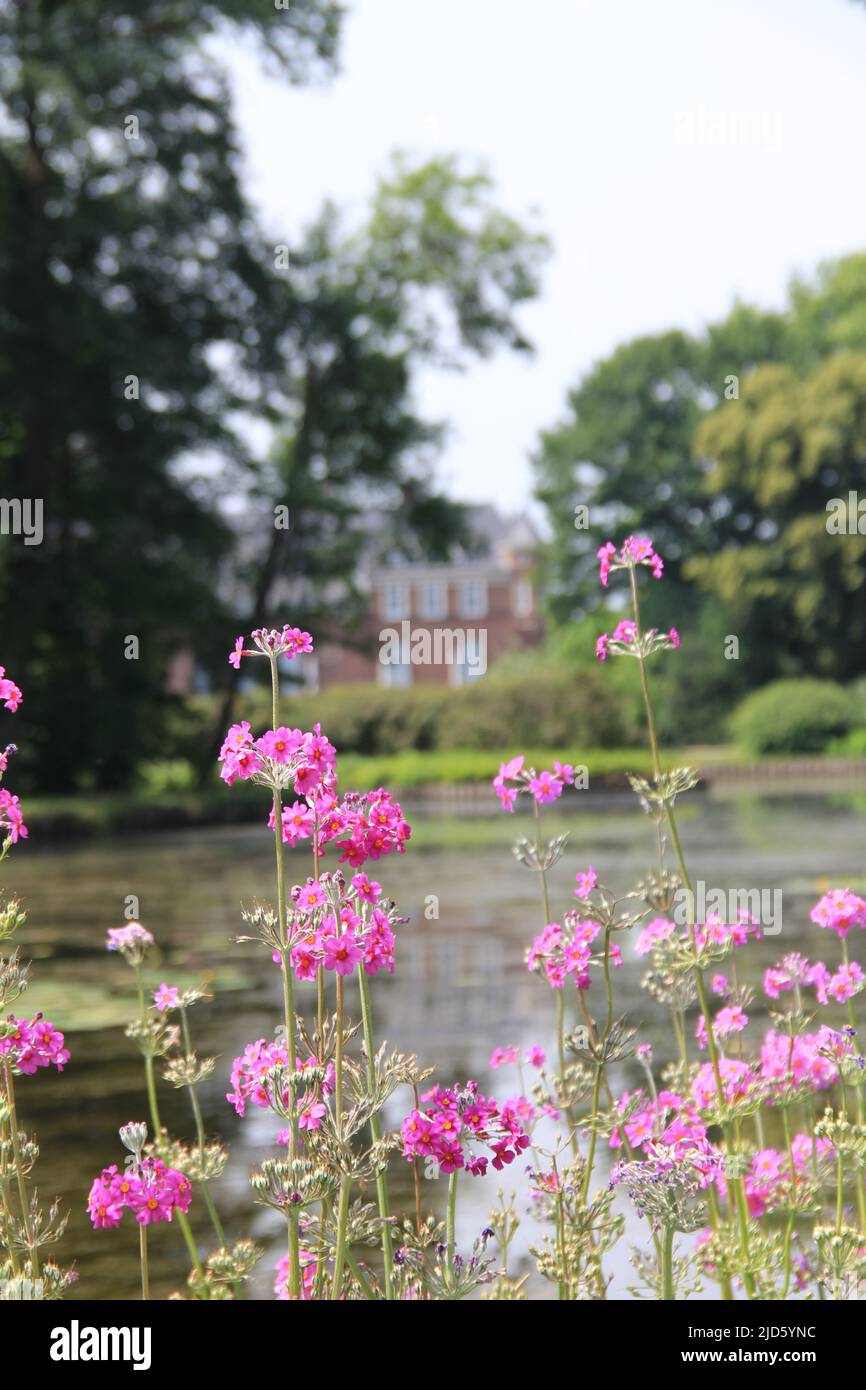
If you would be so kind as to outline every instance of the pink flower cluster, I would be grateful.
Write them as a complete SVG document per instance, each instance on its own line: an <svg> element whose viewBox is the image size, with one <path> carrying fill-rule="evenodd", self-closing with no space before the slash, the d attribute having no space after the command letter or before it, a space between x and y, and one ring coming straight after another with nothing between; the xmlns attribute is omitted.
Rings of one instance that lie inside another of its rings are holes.
<svg viewBox="0 0 866 1390"><path fill-rule="evenodd" d="M150 1225L172 1220L175 1210L185 1213L189 1210L192 1194L191 1183L181 1172L166 1165L160 1158L146 1158L120 1172L116 1164L105 1168L91 1186L87 1209L95 1229L118 1227L125 1209L130 1209L139 1225Z"/></svg>
<svg viewBox="0 0 866 1390"><path fill-rule="evenodd" d="M272 653L291 660L305 653L312 653L313 643L310 633L296 627L285 624L282 630L272 629L257 629L252 632L251 639L258 650L245 649L245 637L239 636L236 640L235 645L227 660L236 670L240 668L241 658Z"/></svg>
<svg viewBox="0 0 866 1390"><path fill-rule="evenodd" d="M0 702L11 712L16 712L23 699L23 694L17 685L10 679L5 676L5 668L0 665Z"/></svg>
<svg viewBox="0 0 866 1390"><path fill-rule="evenodd" d="M654 578L659 579L663 576L664 560L655 552L651 539L630 536L624 541L619 553L614 544L609 541L602 545L597 552L599 563L599 575L602 585L608 587L609 575L612 570L623 568L632 568L637 565L644 565L650 568Z"/></svg>
<svg viewBox="0 0 866 1390"><path fill-rule="evenodd" d="M404 853L406 844L411 837L411 827L405 818L400 804L382 787L366 793L347 793L339 804L335 798L320 798L317 810L320 825L319 842L320 853L331 840L341 852L340 861L360 869L367 860L375 861L393 852Z"/></svg>
<svg viewBox="0 0 866 1390"><path fill-rule="evenodd" d="M595 655L602 664L607 658L609 649L615 654L622 651L635 643L637 632L636 624L631 620L622 620L611 634L604 633L599 636L596 642ZM645 639L651 646L652 651L668 649L678 649L681 645L681 638L676 628L672 626L666 634L659 632L656 628L649 629L645 635Z"/></svg>
<svg viewBox="0 0 866 1390"><path fill-rule="evenodd" d="M38 1013L30 1020L16 1019L10 1015L8 1019L0 1022L0 1057L7 1058L23 1075L33 1075L38 1069L54 1065L61 1072L71 1056L65 1045L64 1035Z"/></svg>
<svg viewBox="0 0 866 1390"><path fill-rule="evenodd" d="M23 814L18 797L0 787L0 841L10 840L13 845L21 839L28 837L28 830L24 822ZM0 665L0 700L10 712L16 712L23 698L22 692L13 681L5 677L5 668ZM14 744L8 744L0 753L0 779L7 769L9 757L17 751Z"/></svg>
<svg viewBox="0 0 866 1390"><path fill-rule="evenodd" d="M4 788L0 788L0 836L4 831L15 845L20 838L27 838L29 833L23 817L23 812L20 806L19 798Z"/></svg>
<svg viewBox="0 0 866 1390"><path fill-rule="evenodd" d="M277 766L291 765L296 796L306 796L322 784L333 785L336 749L323 734L318 723L310 732L282 727L269 731L254 741L249 721L242 721L231 726L226 735L218 757L222 765L220 775L229 786L238 780L247 780L255 774L268 770L268 763Z"/></svg>
<svg viewBox="0 0 866 1390"><path fill-rule="evenodd" d="M761 929L747 913L741 913L735 923L723 923L718 913L709 912L705 921L694 925L694 939L699 949L708 945L721 946L733 949L745 946L750 939L761 940ZM649 922L639 934L635 944L636 955L643 956L656 949L662 949L665 942L677 936L684 944L692 944L692 928L686 928L679 932L675 923L666 918L658 917Z"/></svg>
<svg viewBox="0 0 866 1390"><path fill-rule="evenodd" d="M866 927L866 902L847 889L833 889L823 895L810 914L811 921L834 932L841 938L847 937L851 926Z"/></svg>
<svg viewBox="0 0 866 1390"><path fill-rule="evenodd" d="M441 1173L448 1174L464 1169L472 1175L483 1176L491 1163L495 1170L501 1170L529 1146L530 1141L515 1113L481 1094L475 1081L468 1081L463 1088L444 1089L437 1086L422 1096L422 1100L431 1102L426 1110L413 1109L402 1123L403 1154L408 1159L420 1158L433 1160Z"/></svg>
<svg viewBox="0 0 866 1390"><path fill-rule="evenodd" d="M265 1109L270 1108L271 1101L267 1081L267 1073L276 1066L289 1067L288 1051L284 1045L260 1039L245 1047L242 1056L235 1058L231 1073L232 1090L225 1096L240 1117L245 1115L248 1102ZM302 1128L317 1128L326 1111L317 1096L327 1097L334 1088L334 1067L328 1066L318 1094L312 1092L298 1100L298 1111ZM299 1064L302 1069L318 1066L316 1058L312 1056ZM289 1095L287 1089L280 1099L288 1104ZM313 1108L317 1108L317 1115L310 1114Z"/></svg>
<svg viewBox="0 0 866 1390"><path fill-rule="evenodd" d="M768 1095L778 1088L808 1086L816 1090L823 1090L834 1084L839 1078L838 1060L855 1055L850 1037L823 1026L815 1033L798 1034L794 1039L771 1028L767 1031L761 1048L760 1077L767 1085Z"/></svg>
<svg viewBox="0 0 866 1390"><path fill-rule="evenodd" d="M723 1041L735 1034L742 1031L748 1025L748 1017L740 1006L725 1006L718 1012L713 1020L713 1036L718 1041ZM705 1017L701 1013L698 1018L695 1035L701 1049L705 1049L707 1045L707 1030Z"/></svg>
<svg viewBox="0 0 866 1390"><path fill-rule="evenodd" d="M571 977L577 989L588 989L590 984L590 965L603 963L603 956L592 952L592 944L601 929L600 924L594 921L582 919L578 912L564 914L563 924L549 923L534 938L526 958L529 972L543 974L552 988L562 989L567 978ZM623 963L619 945L611 944L609 950L610 962L617 968Z"/></svg>
<svg viewBox="0 0 866 1390"><path fill-rule="evenodd" d="M347 886L341 872L294 887L290 895L296 908L291 926L293 943L290 955L293 970L298 980L315 980L319 965L342 976L350 975L358 964L363 963L365 974L373 976L384 968L393 974L395 941L392 923L395 919L378 903L381 896L381 885L363 873L356 873Z"/></svg>
<svg viewBox="0 0 866 1390"><path fill-rule="evenodd" d="M108 929L106 947L108 951L119 952L130 965L137 966L142 962L149 947L155 944L153 934L137 922L130 922L122 927Z"/></svg>
<svg viewBox="0 0 866 1390"><path fill-rule="evenodd" d="M513 812L518 793L525 792L531 794L539 805L553 803L562 795L565 785L574 785L575 771L573 765L554 761L553 770L544 770L538 773L533 769L525 769L525 755L520 755L500 765L499 772L491 783L504 811Z"/></svg>
<svg viewBox="0 0 866 1390"><path fill-rule="evenodd" d="M840 964L834 973L822 962L809 963L808 959L798 953L790 953L774 966L766 970L764 976L764 993L776 1001L782 993L798 987L814 986L818 1002L826 1006L830 1001L843 1004L860 992L866 977L858 963Z"/></svg>
<svg viewBox="0 0 866 1390"><path fill-rule="evenodd" d="M793 1184L808 1176L814 1164L834 1150L827 1139L814 1139L806 1133L797 1133L791 1141L791 1154L771 1148L761 1150L753 1156L750 1171L746 1174L745 1184L750 1214L755 1220L782 1202L787 1202L791 1191L791 1158L793 1158Z"/></svg>
<svg viewBox="0 0 866 1390"><path fill-rule="evenodd" d="M489 1061L489 1065L493 1070L506 1065L521 1066L521 1060L535 1068L540 1070L545 1064L545 1054L542 1048L536 1044L530 1047L521 1059L521 1050L512 1044L504 1047L496 1047L493 1052Z"/></svg>

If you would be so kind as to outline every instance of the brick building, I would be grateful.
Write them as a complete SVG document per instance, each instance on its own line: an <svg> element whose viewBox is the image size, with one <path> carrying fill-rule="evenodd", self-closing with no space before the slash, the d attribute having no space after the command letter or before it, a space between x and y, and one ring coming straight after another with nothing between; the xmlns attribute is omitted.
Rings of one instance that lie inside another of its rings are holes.
<svg viewBox="0 0 866 1390"><path fill-rule="evenodd" d="M469 508L469 526L475 541L470 551L456 551L452 560L443 563L392 561L371 566L363 579L369 592L369 609L362 649L356 644L324 643L317 651L317 680L320 688L346 683L369 682L402 687L418 684L463 684L482 675L504 653L538 646L543 637L535 574L538 534L525 516L502 516L493 506Z"/></svg>

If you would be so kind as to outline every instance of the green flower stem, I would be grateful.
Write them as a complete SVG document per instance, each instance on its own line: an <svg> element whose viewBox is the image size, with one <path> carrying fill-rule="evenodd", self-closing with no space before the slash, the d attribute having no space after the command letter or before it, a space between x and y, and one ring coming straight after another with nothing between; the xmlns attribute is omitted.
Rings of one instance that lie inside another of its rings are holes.
<svg viewBox="0 0 866 1390"><path fill-rule="evenodd" d="M280 791L275 788L273 793L274 833L277 886L277 905L280 941L282 950L282 976L285 1031L289 1070L294 1073L296 1069L296 1025L292 976L290 964L285 885L285 869L281 814L282 808ZM301 1286L299 1236L296 1213L291 1209L288 1215L289 1299L299 1299ZM272 693L272 728L277 729L280 725L279 677L276 654L269 655ZM292 1114L289 1127L289 1162L293 1171L297 1160L299 1139L298 1120L292 1091Z"/></svg>
<svg viewBox="0 0 866 1390"><path fill-rule="evenodd" d="M227 1251L228 1246L223 1225L211 1193L209 1181L202 1176L200 1186L216 1237L221 1248ZM196 1129L202 1172L204 1174L206 1158L206 1146L203 1119L195 1085L191 1083L188 1088ZM182 1005L181 1009L182 1029L187 1060L191 1059L192 1051L187 1011ZM243 1283L239 1278L232 1282L236 1300L243 1296Z"/></svg>
<svg viewBox="0 0 866 1390"><path fill-rule="evenodd" d="M667 1225L664 1229L664 1236L662 1246L662 1271L663 1301L675 1301L675 1294L673 1260L674 1228Z"/></svg>
<svg viewBox="0 0 866 1390"><path fill-rule="evenodd" d="M157 1097L153 1056L146 1052L144 1057L147 1092L155 1145L158 1149L162 1141L162 1130ZM198 1253L190 1224L186 1214L178 1209L177 1217L193 1266L199 1276L203 1276L203 1268ZM147 1026L147 1008L140 965L135 965L135 970L140 1008L140 1021L143 1028Z"/></svg>
<svg viewBox="0 0 866 1390"><path fill-rule="evenodd" d="M351 1179L348 1175L344 1175L341 1180L337 1224L337 1236L331 1297L332 1301L339 1300L343 1279L344 1266L346 1262L347 1238L347 1230L351 1183Z"/></svg>
<svg viewBox="0 0 866 1390"><path fill-rule="evenodd" d="M142 1301L149 1301L149 1272L148 1263L147 1230L146 1225L140 1223L139 1230L139 1239L142 1297Z"/></svg>
<svg viewBox="0 0 866 1390"><path fill-rule="evenodd" d="M689 874L686 867L674 810L669 801L665 801L664 809L683 887L688 894L690 934L695 955L694 975L701 1009L706 1027L707 1041L720 1107L724 1106L724 1090L720 1071L718 1050L714 1034L710 1007L702 972L698 964L698 952L694 918L694 902ZM658 742L644 655L638 655L641 688L656 782L662 776ZM735 1206L744 1256L748 1256L748 1240L747 1209L744 1186L741 1181L729 1184L729 1197L733 1218ZM635 567L630 565L629 574L635 629L635 640L638 645L641 639L640 609ZM728 1147L732 1153L736 1153L736 1143L729 1125L724 1125L724 1130ZM751 1297L753 1282L751 1275L745 1274L744 1281L747 1294Z"/></svg>
<svg viewBox="0 0 866 1390"><path fill-rule="evenodd" d="M9 1199L10 1179L5 1157L8 1138L5 1120L0 1126L0 1204L7 1222L12 1223L12 1213ZM17 1275L20 1271L18 1256L13 1243L6 1247L10 1258L13 1274Z"/></svg>
<svg viewBox="0 0 866 1390"><path fill-rule="evenodd" d="M382 1248L384 1267L384 1288L386 1300L393 1300L392 1274L393 1256L387 1173L381 1172L376 1175L376 1184L379 1214L382 1221ZM374 1042L369 987L363 962L358 964L358 978L367 1064L368 1082L372 1092L375 1085ZM381 1140L381 1127L378 1113L370 1117L370 1131L374 1145Z"/></svg>
<svg viewBox="0 0 866 1390"><path fill-rule="evenodd" d="M458 1179L458 1171L456 1168L449 1177L448 1198L446 1226L447 1259L449 1270L453 1270L456 1245L456 1214Z"/></svg>
<svg viewBox="0 0 866 1390"><path fill-rule="evenodd" d="M861 1176L856 1177L856 1189L858 1212L861 1232L866 1233L866 1190ZM863 1127L866 1123L866 1112L864 1112L864 1100L861 1080L855 1079L855 1093L857 1120L858 1126ZM856 1017L853 1004L853 1000L849 998L846 1002L849 1025L856 1033L857 1029ZM847 969L849 963L847 941L843 936L841 940L843 961Z"/></svg>
<svg viewBox="0 0 866 1390"><path fill-rule="evenodd" d="M361 1287L367 1300L372 1301L376 1301L375 1292L350 1248L346 1248L345 1260Z"/></svg>
<svg viewBox="0 0 866 1390"><path fill-rule="evenodd" d="M342 1140L343 1132L343 1064L344 1042L344 983L342 975L336 973L336 1042L335 1065L335 1125L338 1139ZM351 1177L345 1173L341 1180L337 1221L337 1236L331 1298L335 1300L339 1299L346 1259L348 1214L351 1189Z"/></svg>
<svg viewBox="0 0 866 1390"><path fill-rule="evenodd" d="M12 1066L6 1061L4 1065L5 1088L10 1115L10 1126L13 1149L14 1165L16 1173L19 1197L24 1226L27 1237L33 1277L38 1279L40 1275L40 1267L37 1244L34 1236L21 1153L14 1089Z"/></svg>

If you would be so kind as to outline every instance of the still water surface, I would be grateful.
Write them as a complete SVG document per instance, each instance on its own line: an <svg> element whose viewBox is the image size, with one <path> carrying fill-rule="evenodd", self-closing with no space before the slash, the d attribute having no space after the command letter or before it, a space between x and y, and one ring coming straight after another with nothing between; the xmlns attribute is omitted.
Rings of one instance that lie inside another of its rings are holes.
<svg viewBox="0 0 866 1390"><path fill-rule="evenodd" d="M277 1120L256 1108L240 1121L225 1099L232 1059L246 1043L272 1034L282 1010L279 977L264 950L237 942L240 903L272 896L272 844L265 829L246 826L161 834L69 847L26 845L8 861L4 888L24 898L30 918L20 943L35 965L26 1011L41 1009L66 1032L73 1059L62 1076L44 1071L18 1085L23 1123L37 1132L42 1151L36 1175L43 1200L58 1194L72 1214L57 1256L78 1269L77 1299L134 1298L138 1293L135 1229L92 1232L84 1208L90 1181L103 1165L121 1161L118 1126L146 1116L141 1058L122 1028L135 1009L129 968L103 950L107 927L123 924L124 900L133 893L161 949L149 977L181 985L210 981L216 998L191 1012L196 1051L219 1057L214 1075L201 1091L206 1129L231 1147L230 1167L214 1191L231 1236L251 1234L268 1248L250 1292L268 1298L274 1263L282 1253L284 1225L272 1212L250 1206L247 1172L270 1148ZM517 833L532 833L528 819L466 813L459 822L418 807L409 815L417 830L406 855L380 861L374 872L411 920L398 937L397 974L372 982L376 1035L435 1068L437 1081L471 1077L501 1097L519 1090L509 1068L491 1073L487 1062L496 1044L540 1045L553 1053L552 992L523 966L523 948L542 923L537 877L513 860L509 847ZM866 792L848 785L815 793L788 785L772 794L746 788L693 795L682 803L680 820L689 870L712 887L780 888L784 893L781 933L747 948L753 978L782 954L798 948L835 962L834 941L807 923L811 903L832 883L863 889ZM551 832L569 829L571 846L551 876L551 910L555 919L570 905L574 870L592 861L603 881L623 892L655 865L652 826L628 795L585 793L545 821ZM627 942L617 980L617 1010L628 1012L660 1062L670 1056L672 1041L666 1014L639 988L644 967ZM526 1210L519 1172L463 1180L458 1238L466 1249L483 1226L499 1185L518 1190L518 1211ZM181 1288L188 1268L180 1232L160 1226L151 1237L153 1297ZM162 1118L174 1134L192 1138L187 1097L161 1084ZM514 1250L512 1275L532 1271L527 1248L540 1235L529 1217ZM626 1297L632 1276L624 1247L613 1260L611 1297ZM410 1209L409 1166L396 1161L395 1202ZM307 876L310 857L299 848L290 854L290 882ZM424 1184L428 1204L442 1211L445 1182ZM195 1202L192 1215L204 1249L210 1249L208 1226ZM631 1243L647 1245L646 1227L629 1215ZM397 1095L387 1117L396 1127L410 1100ZM616 1089L639 1082L630 1062L615 1078ZM438 899L438 919L424 918L430 897ZM750 1033L767 1022L756 1004ZM866 966L859 936L851 951ZM532 1284L535 1297L550 1296L545 1285ZM353 991L346 1007L358 1017Z"/></svg>

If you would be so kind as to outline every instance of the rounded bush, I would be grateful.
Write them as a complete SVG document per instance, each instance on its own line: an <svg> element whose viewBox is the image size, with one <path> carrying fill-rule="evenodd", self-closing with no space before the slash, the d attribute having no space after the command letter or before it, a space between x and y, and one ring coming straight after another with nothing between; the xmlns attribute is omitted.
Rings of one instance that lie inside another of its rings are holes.
<svg viewBox="0 0 866 1390"><path fill-rule="evenodd" d="M856 710L850 693L833 682L809 678L778 680L747 696L731 716L731 730L737 742L751 754L803 754L823 751L831 740L846 734L856 721Z"/></svg>

